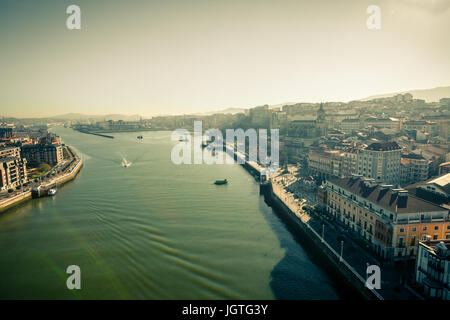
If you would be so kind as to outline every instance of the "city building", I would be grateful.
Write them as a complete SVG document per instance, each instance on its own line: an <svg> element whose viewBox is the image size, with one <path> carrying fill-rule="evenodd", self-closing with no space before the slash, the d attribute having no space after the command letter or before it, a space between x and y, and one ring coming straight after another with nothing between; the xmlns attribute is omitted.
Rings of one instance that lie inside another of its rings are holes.
<svg viewBox="0 0 450 320"><path fill-rule="evenodd" d="M426 133L432 134L434 135L438 133L438 126L436 122L434 122L427 120L408 120L403 123L403 128L406 130L413 130L420 131Z"/></svg>
<svg viewBox="0 0 450 320"><path fill-rule="evenodd" d="M407 190L412 193L416 196L424 200L450 209L450 172L441 176L437 177L415 184L406 187Z"/></svg>
<svg viewBox="0 0 450 320"><path fill-rule="evenodd" d="M423 242L419 242L417 254L415 275L416 280L422 287L424 294L427 298L445 300L450 300L450 240L446 240L432 241L429 239Z"/></svg>
<svg viewBox="0 0 450 320"><path fill-rule="evenodd" d="M446 162L439 165L439 175L443 175L449 173L450 173L450 162Z"/></svg>
<svg viewBox="0 0 450 320"><path fill-rule="evenodd" d="M347 177L351 177L356 171L357 173L357 158L359 149L349 149L347 150L342 152L341 163L341 170L340 177L344 178Z"/></svg>
<svg viewBox="0 0 450 320"><path fill-rule="evenodd" d="M13 128L9 127L1 127L0 130L0 139L9 139L9 138L13 137Z"/></svg>
<svg viewBox="0 0 450 320"><path fill-rule="evenodd" d="M375 179L375 181L393 184L398 184L400 181L400 163L402 148L395 142L392 141L388 142L374 142L367 147L359 151L357 158L357 174L362 175L361 176Z"/></svg>
<svg viewBox="0 0 450 320"><path fill-rule="evenodd" d="M33 166L37 166L42 163L46 163L50 165L55 165L61 163L63 159L63 150L61 145L57 144L38 144L34 145L25 145L21 147L21 151L22 157L27 159L28 163Z"/></svg>
<svg viewBox="0 0 450 320"><path fill-rule="evenodd" d="M0 158L9 157L15 157L20 158L20 149L19 147L3 146L5 147L0 147Z"/></svg>
<svg viewBox="0 0 450 320"><path fill-rule="evenodd" d="M422 156L418 154L403 154L401 157L401 174L400 183L403 185L409 185L418 182L427 180L429 176L429 171L430 161L427 160Z"/></svg>
<svg viewBox="0 0 450 320"><path fill-rule="evenodd" d="M310 147L308 154L308 168L311 174L325 178L330 177L341 177L341 152L337 150L325 150L320 148Z"/></svg>
<svg viewBox="0 0 450 320"><path fill-rule="evenodd" d="M448 209L429 202L410 194L404 189L395 188L393 185L381 184L372 179L356 175L350 178L329 178L324 185L327 195L321 195L320 199L326 199L325 207L327 212L336 218L366 241L379 256L387 260L409 259L414 258L417 250L417 241L422 240L429 236L434 240L442 240L450 235L450 219Z"/></svg>
<svg viewBox="0 0 450 320"><path fill-rule="evenodd" d="M359 130L361 127L361 123L360 119L354 118L349 118L347 119L343 119L341 123L340 124L340 129L341 129L347 132L350 132Z"/></svg>
<svg viewBox="0 0 450 320"><path fill-rule="evenodd" d="M370 126L372 127L381 129L386 128L391 129L395 131L399 131L400 129L400 122L398 119L394 118L381 118L371 117L364 120L364 127L368 127Z"/></svg>
<svg viewBox="0 0 450 320"><path fill-rule="evenodd" d="M18 187L22 185L28 181L26 166L26 159L22 159L15 157L5 157L0 159L0 190L5 190L12 189Z"/></svg>

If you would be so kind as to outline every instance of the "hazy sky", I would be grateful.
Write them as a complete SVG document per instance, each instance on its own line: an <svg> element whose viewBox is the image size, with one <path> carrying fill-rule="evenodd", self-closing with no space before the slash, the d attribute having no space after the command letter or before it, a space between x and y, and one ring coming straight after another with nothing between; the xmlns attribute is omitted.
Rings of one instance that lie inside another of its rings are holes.
<svg viewBox="0 0 450 320"><path fill-rule="evenodd" d="M246 107L295 101L345 101L375 94L450 85L450 0L308 0L161 0L155 1L117 0L0 0L0 116L42 116L76 112L91 114L117 113L146 115L201 112L233 107ZM66 25L66 7L74 3L81 7L81 30L67 30ZM366 9L371 3L381 7L381 30L368 30Z"/></svg>

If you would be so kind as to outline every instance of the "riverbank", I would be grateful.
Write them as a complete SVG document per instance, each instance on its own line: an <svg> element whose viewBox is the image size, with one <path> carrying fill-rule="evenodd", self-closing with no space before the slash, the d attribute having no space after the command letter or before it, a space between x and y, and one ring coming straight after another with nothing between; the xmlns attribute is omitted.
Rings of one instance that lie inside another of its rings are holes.
<svg viewBox="0 0 450 320"><path fill-rule="evenodd" d="M369 290L365 285L365 279L355 271L355 269L336 252L308 223L310 219L309 215L300 209L301 205L296 208L291 205L286 199L282 200L284 198L282 193L275 186L275 191L271 183L264 193L265 198L270 205L275 209L276 213L284 217L287 224L296 232L301 233L302 239L307 240L310 247L321 253L321 256L325 258L326 264L332 267L335 272L345 283L358 291L364 299L371 300L384 300L380 294L374 290Z"/></svg>
<svg viewBox="0 0 450 320"><path fill-rule="evenodd" d="M324 263L332 269L332 273L339 278L347 285L355 290L363 298L369 300L385 300L376 290L371 290L365 286L365 278L360 275L348 262L343 259L342 255L337 253L309 224L311 217L301 208L306 201L295 197L285 190L284 186L276 183L272 176L265 182L260 184L261 192L264 196L266 201L283 220L295 235L300 237L304 241L308 243L309 247L320 255ZM236 161L239 157L245 161L241 165L253 176L261 176L261 167L245 160L245 155L242 155L228 146L224 147L233 153Z"/></svg>
<svg viewBox="0 0 450 320"><path fill-rule="evenodd" d="M61 174L56 177L38 185L29 188L20 193L19 193L0 202L0 214L24 202L36 197L46 196L49 189L53 187L57 187L61 186L74 179L78 174L83 166L83 162L81 158L69 147L67 147L67 150L72 157L72 161L65 171Z"/></svg>

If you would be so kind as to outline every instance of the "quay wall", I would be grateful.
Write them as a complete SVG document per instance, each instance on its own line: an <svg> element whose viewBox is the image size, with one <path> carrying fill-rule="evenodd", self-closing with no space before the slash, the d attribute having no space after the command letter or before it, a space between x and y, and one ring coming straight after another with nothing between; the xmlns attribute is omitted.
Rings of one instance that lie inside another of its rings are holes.
<svg viewBox="0 0 450 320"><path fill-rule="evenodd" d="M31 199L31 191L26 191L15 196L2 201L0 201L0 213L5 211L9 209L14 206Z"/></svg>
<svg viewBox="0 0 450 320"><path fill-rule="evenodd" d="M333 274L339 277L348 286L352 288L363 298L369 300L384 300L380 294L374 290L371 290L365 286L365 279L360 276L345 260L341 261L337 253L326 242L322 242L322 238L306 223L301 220L275 193L270 182L260 185L260 193L264 195L266 201L274 210L278 215L282 217L290 229L309 246L322 257L325 263L331 266ZM242 166L251 174L259 174L261 173L246 161ZM234 151L234 157L236 161L238 156Z"/></svg>
<svg viewBox="0 0 450 320"><path fill-rule="evenodd" d="M32 190L28 190L15 196L2 201L0 201L0 213L1 213L15 206L20 204L33 198ZM80 171L83 165L81 158L77 158L78 162L70 172L60 177L56 178L42 187L46 187L50 188L54 186L61 186L66 183L74 179ZM72 153L72 156L76 157L73 151L69 149L70 153Z"/></svg>
<svg viewBox="0 0 450 320"><path fill-rule="evenodd" d="M265 198L267 201L278 214L282 215L288 225L295 231L299 233L301 237L307 241L309 246L310 245L320 253L334 269L341 278L349 285L358 291L364 299L371 300L384 300L375 290L368 289L365 285L365 280L360 276L345 262L341 262L337 254L332 248L322 241L321 237L305 223L289 208L283 202L273 191L272 187L269 184L264 193Z"/></svg>

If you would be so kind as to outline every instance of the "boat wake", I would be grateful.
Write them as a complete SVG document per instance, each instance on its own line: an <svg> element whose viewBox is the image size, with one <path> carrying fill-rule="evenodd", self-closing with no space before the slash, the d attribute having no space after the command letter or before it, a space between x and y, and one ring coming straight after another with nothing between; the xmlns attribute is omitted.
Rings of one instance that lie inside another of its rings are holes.
<svg viewBox="0 0 450 320"><path fill-rule="evenodd" d="M128 167L131 166L132 162L129 162L124 158L123 157L121 165L124 167Z"/></svg>

